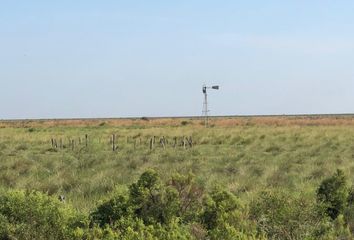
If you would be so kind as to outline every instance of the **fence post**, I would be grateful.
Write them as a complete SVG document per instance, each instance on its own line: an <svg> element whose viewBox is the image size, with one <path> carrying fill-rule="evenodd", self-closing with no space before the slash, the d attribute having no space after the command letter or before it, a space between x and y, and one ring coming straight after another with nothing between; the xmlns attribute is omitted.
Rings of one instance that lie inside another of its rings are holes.
<svg viewBox="0 0 354 240"><path fill-rule="evenodd" d="M189 139L187 138L188 143L191 149L193 146L193 141L191 135Z"/></svg>
<svg viewBox="0 0 354 240"><path fill-rule="evenodd" d="M150 150L154 149L153 148L154 142L152 137L150 140Z"/></svg>
<svg viewBox="0 0 354 240"><path fill-rule="evenodd" d="M114 152L116 148L115 147L115 134L113 134L112 137L112 149Z"/></svg>
<svg viewBox="0 0 354 240"><path fill-rule="evenodd" d="M160 141L160 143L163 148L164 150L165 148L164 138L161 138Z"/></svg>

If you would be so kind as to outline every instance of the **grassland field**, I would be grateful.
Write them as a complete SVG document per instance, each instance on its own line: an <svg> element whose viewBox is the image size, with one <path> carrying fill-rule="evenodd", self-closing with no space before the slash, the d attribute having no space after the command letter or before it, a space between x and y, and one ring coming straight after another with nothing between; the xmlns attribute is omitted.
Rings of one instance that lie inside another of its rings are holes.
<svg viewBox="0 0 354 240"><path fill-rule="evenodd" d="M251 200L256 194L265 189L283 189L294 193L314 195L321 180L333 174L337 168L342 169L349 178L350 183L354 183L354 118L350 116L294 116L286 117L211 118L209 128L204 128L202 120L191 118L138 119L40 120L0 121L0 187L5 188L38 190L54 196L65 195L67 201L81 211L88 212L102 199L108 198L115 192L124 190L128 184L132 183L147 169L155 169L164 180L174 173L193 173L198 181L207 188L219 185L231 191L245 201ZM183 147L182 141L183 137L193 137L193 147ZM112 151L111 136L116 135L117 151ZM62 142L62 147L52 147L51 139ZM163 137L169 141L164 148L158 141ZM150 141L155 135L156 141L151 151ZM85 141L86 133L88 137L87 147ZM174 147L174 138L179 139ZM74 139L74 148L71 144Z"/></svg>

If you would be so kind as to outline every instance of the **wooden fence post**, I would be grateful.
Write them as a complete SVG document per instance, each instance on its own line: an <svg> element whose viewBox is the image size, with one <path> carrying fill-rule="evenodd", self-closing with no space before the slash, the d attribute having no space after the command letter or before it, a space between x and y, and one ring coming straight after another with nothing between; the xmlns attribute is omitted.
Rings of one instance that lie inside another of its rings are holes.
<svg viewBox="0 0 354 240"><path fill-rule="evenodd" d="M160 138L160 143L163 148L164 150L165 148L165 143L164 138Z"/></svg>
<svg viewBox="0 0 354 240"><path fill-rule="evenodd" d="M187 138L188 143L191 149L193 146L193 141L191 135L189 139Z"/></svg>
<svg viewBox="0 0 354 240"><path fill-rule="evenodd" d="M154 149L153 148L154 142L152 137L150 140L150 150Z"/></svg>
<svg viewBox="0 0 354 240"><path fill-rule="evenodd" d="M112 150L115 151L116 150L115 145L115 134L113 134L112 137Z"/></svg>

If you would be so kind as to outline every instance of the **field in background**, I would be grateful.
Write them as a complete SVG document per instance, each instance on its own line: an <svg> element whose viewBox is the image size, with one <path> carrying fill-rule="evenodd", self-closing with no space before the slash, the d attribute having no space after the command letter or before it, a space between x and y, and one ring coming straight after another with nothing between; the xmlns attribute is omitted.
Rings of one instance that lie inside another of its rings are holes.
<svg viewBox="0 0 354 240"><path fill-rule="evenodd" d="M152 118L142 117L140 118L117 118L95 119L53 119L31 120L0 120L0 128L9 127L22 127L26 128L31 127L56 127L60 126L81 127L90 127L107 125L114 127L151 127L174 126L174 127L183 125L204 126L204 120L199 117L180 117ZM239 116L211 117L210 120L212 126L223 127L228 127L250 125L288 126L290 125L305 126L328 125L354 125L354 115L344 114L340 115L319 115L269 116Z"/></svg>
<svg viewBox="0 0 354 240"><path fill-rule="evenodd" d="M79 209L88 211L101 199L109 196L115 191L123 190L126 185L136 180L143 171L150 168L156 169L165 180L173 173L194 173L198 181L208 187L220 185L232 191L245 200L250 199L261 190L274 188L307 194L313 194L322 179L334 173L337 168L343 169L353 183L354 163L354 118L350 116L296 116L291 117L249 117L237 118L227 117L213 118L210 122L211 128L205 129L201 119L185 118L143 119L111 119L0 121L0 185L5 188L36 189L55 196L61 194L65 195L67 200ZM193 146L184 145L182 140L188 137L193 139ZM112 134L116 136L116 151L112 151ZM154 135L156 140L152 150L150 142ZM164 147L159 140L163 138L167 140ZM52 146L52 138L56 141L59 146ZM85 134L88 138L86 147Z"/></svg>

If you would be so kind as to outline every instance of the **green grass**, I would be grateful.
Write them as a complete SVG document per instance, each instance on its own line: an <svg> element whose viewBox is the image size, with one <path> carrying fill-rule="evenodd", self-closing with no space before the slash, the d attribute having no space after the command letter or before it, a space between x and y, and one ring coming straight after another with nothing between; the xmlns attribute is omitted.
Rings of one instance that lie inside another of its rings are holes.
<svg viewBox="0 0 354 240"><path fill-rule="evenodd" d="M88 211L101 199L111 196L114 191L120 191L138 178L143 171L150 168L156 169L162 178L167 179L174 172L184 173L193 172L201 183L207 187L218 185L224 186L245 200L250 200L261 190L274 188L310 194L314 192L322 179L331 175L338 168L342 169L353 183L354 169L354 126L268 126L260 125L204 128L187 124L176 127L160 126L145 126L112 127L105 124L97 127L72 127L0 128L0 185L6 188L33 189L55 195L64 194L69 202L82 211ZM183 136L192 136L195 143L194 148L173 147L173 138L178 137L180 142ZM118 151L113 152L109 141L113 132L117 137ZM61 138L65 148L52 149L50 138L55 138L58 143ZM170 141L165 150L159 145L159 139L163 135ZM149 150L149 140L153 135L158 137L153 150ZM70 139L74 139L76 145L73 151L68 144ZM90 138L86 149L84 142L85 133ZM78 142L81 137L81 146Z"/></svg>

